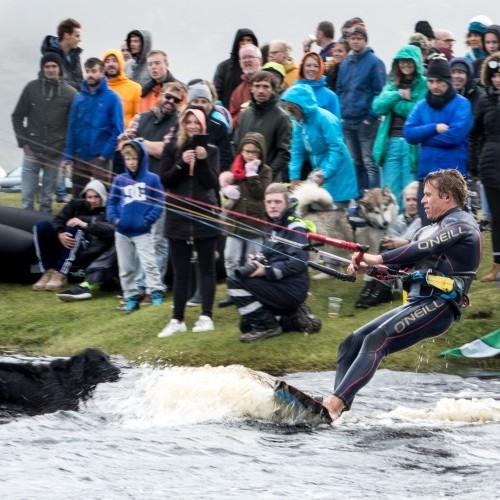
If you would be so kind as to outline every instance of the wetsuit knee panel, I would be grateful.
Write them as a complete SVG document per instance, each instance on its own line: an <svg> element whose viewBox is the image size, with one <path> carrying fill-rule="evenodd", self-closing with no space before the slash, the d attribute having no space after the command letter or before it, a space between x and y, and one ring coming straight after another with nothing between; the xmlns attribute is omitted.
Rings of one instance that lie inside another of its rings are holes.
<svg viewBox="0 0 500 500"><path fill-rule="evenodd" d="M386 338L386 334L383 328L377 328L374 332L370 334L364 339L362 347L360 352L372 352L380 348L380 347L384 342Z"/></svg>
<svg viewBox="0 0 500 500"><path fill-rule="evenodd" d="M354 337L352 333L346 337L341 343L339 346L338 351L338 357L340 357L344 355L348 352L349 352L352 346Z"/></svg>

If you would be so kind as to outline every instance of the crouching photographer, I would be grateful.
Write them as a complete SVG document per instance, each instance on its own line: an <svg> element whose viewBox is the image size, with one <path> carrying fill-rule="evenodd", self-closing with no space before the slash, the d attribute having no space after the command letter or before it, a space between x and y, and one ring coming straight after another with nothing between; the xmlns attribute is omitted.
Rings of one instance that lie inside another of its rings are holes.
<svg viewBox="0 0 500 500"><path fill-rule="evenodd" d="M264 201L267 220L273 223L269 228L271 236L264 240L262 255L249 255L246 263L234 272L234 277L227 278L228 292L235 303L240 315L241 342L251 342L279 335L285 331L300 331L312 333L319 331L322 322L312 314L305 302L309 288L309 277L307 267L305 263L308 259L308 251L301 248L288 245L280 241L273 240L273 236L307 245L307 229L304 223L295 216L289 202L289 194L286 187L279 183L272 183L266 188Z"/></svg>

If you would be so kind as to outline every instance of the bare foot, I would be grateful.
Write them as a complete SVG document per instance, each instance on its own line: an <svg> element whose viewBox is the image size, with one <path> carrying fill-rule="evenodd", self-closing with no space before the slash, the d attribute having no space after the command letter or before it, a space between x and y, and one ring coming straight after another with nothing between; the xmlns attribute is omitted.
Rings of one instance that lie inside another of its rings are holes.
<svg viewBox="0 0 500 500"><path fill-rule="evenodd" d="M341 414L344 407L344 403L342 399L341 399L333 395L323 400L322 404L328 412L333 422L334 421L339 418Z"/></svg>

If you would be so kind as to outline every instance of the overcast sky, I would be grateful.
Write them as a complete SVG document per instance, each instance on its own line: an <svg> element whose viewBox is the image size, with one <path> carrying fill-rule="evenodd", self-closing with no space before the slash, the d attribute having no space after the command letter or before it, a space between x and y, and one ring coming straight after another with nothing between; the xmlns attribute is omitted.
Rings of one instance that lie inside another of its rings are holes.
<svg viewBox="0 0 500 500"><path fill-rule="evenodd" d="M388 64L400 46L408 40L416 21L426 18L434 28L449 28L457 40L454 54L463 55L466 47L462 44L470 18L478 14L486 14L500 25L500 13L492 0L367 0L347 1L316 0L312 3L287 0L254 0L247 2L228 0L186 0L182 1L150 0L139 2L135 0L69 2L65 0L51 0L44 2L37 0L2 0L0 11L0 59L4 62L0 83L0 164L9 169L18 164L20 156L13 136L10 116L24 85L36 77L39 67L41 42L46 34L56 34L57 23L71 16L82 24L82 61L89 57L99 56L109 48L119 48L119 44L132 29L147 29L152 32L153 48L165 50L169 56L171 71L180 80L187 81L195 77L212 78L216 64L227 57L237 28L245 27L253 29L262 45L272 39L284 39L293 45L295 57L300 57L302 38L314 32L318 21L331 20L336 28L336 39L344 21L355 16L363 17L368 30L370 47Z"/></svg>

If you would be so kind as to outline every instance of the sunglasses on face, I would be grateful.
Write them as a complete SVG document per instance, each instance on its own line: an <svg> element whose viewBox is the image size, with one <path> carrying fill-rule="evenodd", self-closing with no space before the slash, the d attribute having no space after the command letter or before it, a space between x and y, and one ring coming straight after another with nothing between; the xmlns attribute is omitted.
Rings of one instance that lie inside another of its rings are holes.
<svg viewBox="0 0 500 500"><path fill-rule="evenodd" d="M492 69L495 69L500 68L500 61L496 61L492 60L488 62L488 67Z"/></svg>
<svg viewBox="0 0 500 500"><path fill-rule="evenodd" d="M163 95L166 100L174 102L175 104L179 104L180 103L182 99L168 93L164 93Z"/></svg>

